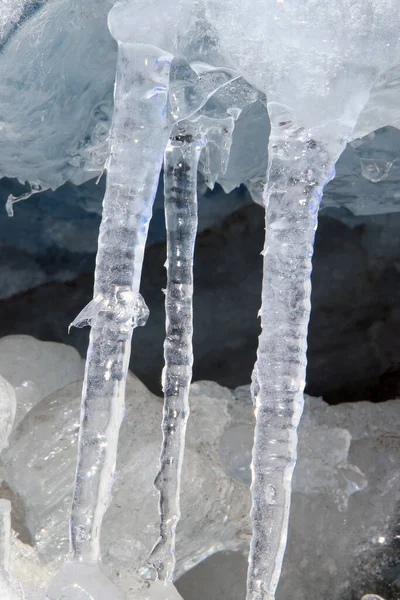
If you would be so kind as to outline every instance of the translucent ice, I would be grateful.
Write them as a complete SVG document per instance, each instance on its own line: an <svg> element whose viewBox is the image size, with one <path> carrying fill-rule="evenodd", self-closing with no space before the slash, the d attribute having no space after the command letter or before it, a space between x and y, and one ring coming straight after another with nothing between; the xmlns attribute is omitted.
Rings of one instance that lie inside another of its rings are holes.
<svg viewBox="0 0 400 600"><path fill-rule="evenodd" d="M91 327L83 387L77 454L77 462L69 529L70 562L93 563L100 561L100 540L102 521L111 499L111 492L116 464L119 433L125 410L125 390L133 329L146 323L148 311L139 291L145 244L164 150L168 140L166 105L171 56L164 55L156 46L140 46L132 44L132 30L127 40L120 14L113 10L109 15L109 28L119 45L114 109L109 143L108 172L96 262L93 300L78 318L78 323L90 322ZM53 581L48 592L55 598L62 598L64 582L71 567L67 563ZM90 596L90 589L85 587L85 573L79 582L83 595ZM72 598L74 587L67 592ZM114 585L109 582L110 593Z"/></svg>
<svg viewBox="0 0 400 600"><path fill-rule="evenodd" d="M46 600L123 600L124 596L118 590L107 578L100 567L98 563L83 563L75 562L66 562L63 568L53 579L47 591Z"/></svg>
<svg viewBox="0 0 400 600"><path fill-rule="evenodd" d="M399 481L397 463L400 450L398 433L399 413L397 400L376 404L365 402L329 406L320 399L306 397L304 414L299 426L299 455L293 482L293 494L287 551L277 594L279 600L292 598L294 589L296 600L306 600L317 597L341 600L359 599L368 592L374 591L386 599L395 600L399 597L399 572L400 557L397 538L397 504ZM253 423L254 419L249 389L240 388L234 392L236 400L231 407L232 421L221 438L220 452L224 470L237 479L250 481L250 468ZM223 564L219 572L230 573L232 568L238 570L239 554L222 554L205 562L197 571L201 579L196 579L195 570L191 580L185 575L186 587L192 580L194 589L200 588L204 595L223 600L241 600L244 586L238 586L237 578L228 580L223 588L215 580L218 576L217 568ZM247 560L243 557L240 572L244 574Z"/></svg>
<svg viewBox="0 0 400 600"><path fill-rule="evenodd" d="M361 168L363 176L370 181L376 183L381 181L385 179L388 175L393 164L393 163L380 159L360 159Z"/></svg>
<svg viewBox="0 0 400 600"><path fill-rule="evenodd" d="M175 551L176 528L180 518L180 494L181 478L187 422L189 415L189 388L192 376L193 352L192 344L193 324L193 268L194 248L197 231L197 171L200 154L203 148L203 137L200 124L197 120L193 122L184 121L174 130L166 149L164 159L164 179L165 211L167 235L167 287L165 291L166 335L164 346L165 365L163 375L164 404L162 425L163 437L160 459L160 470L154 483L159 492L160 536L152 551L151 560L157 571L158 579L173 581L175 565Z"/></svg>
<svg viewBox="0 0 400 600"><path fill-rule="evenodd" d="M146 237L162 157L173 121L189 118L206 104L214 92L242 75L266 95L271 125L268 154L268 169L263 195L266 210L261 322L262 327L252 385L256 417L255 440L252 458L252 538L249 561L248 600L274 600L287 537L292 475L297 453L297 428L303 407L306 360L307 326L310 313L310 277L314 237L323 188L333 176L337 159L354 132L372 93L398 65L400 57L398 33L397 0L365 1L362 7L351 0L339 0L328 5L314 0L266 0L230 2L235 18L227 27L226 6L216 2L158 2L156 7L143 0L134 3L120 0L110 12L109 27L119 46L114 113L109 141L108 174L96 268L94 300L81 315L82 322L90 317L92 327L83 391L77 466L70 526L70 558L82 562L99 561L101 523L111 497L119 430L123 416L125 384L133 326L140 324L146 311L138 292ZM14 129L16 115L7 108L2 137L8 147L16 135L20 154L9 152L12 162L6 165L18 176L32 173L32 164L40 164L30 183L36 186L58 184L66 176L65 151L52 152L52 170L45 159L42 164L43 147L30 139L28 153ZM82 8L80 1L69 3L59 0L45 14L38 39L49 37L45 53L59 49L48 23L54 22L57 9L72 23L91 25L99 16L94 6L76 21L74 10ZM67 141L70 167L77 167L91 147L96 128L88 127L83 151L72 128ZM348 497L365 487L362 469L344 470L342 478L356 478L353 486L344 485L342 510L346 509ZM40 110L40 124L47 119L47 87L40 78L36 88ZM335 431L340 444L329 465L328 472L336 469L344 449L349 448L349 435ZM363 169L371 181L382 180L388 167L377 167ZM50 589L53 596L61 596L67 564ZM31 80L32 63L29 51L19 81ZM225 161L221 149L230 146L216 136L222 165ZM67 54L69 36L61 36L63 55ZM211 187L217 178L205 161ZM19 488L26 486L9 471L11 481ZM99 146L104 143L108 127L102 127ZM16 49L13 38L7 44L8 55ZM161 500L167 505L172 496L163 495L161 486ZM55 115L50 124L66 120ZM41 57L39 76L47 61ZM82 94L92 88L78 85ZM174 69L184 76L173 79ZM180 465L182 452L173 457ZM133 28L139 14L141 27ZM181 389L187 390L189 373ZM24 421L34 418L35 408ZM174 439L167 430L164 440ZM179 496L179 477L174 493ZM36 104L33 121L39 117ZM67 100L65 108L75 104Z"/></svg>
<svg viewBox="0 0 400 600"><path fill-rule="evenodd" d="M77 351L70 346L57 343L40 341L30 336L20 335L7 336L0 339L0 374L10 382L15 392L17 405L15 426L19 423L28 411L42 399L51 393L69 383L81 379L83 373L84 363Z"/></svg>
<svg viewBox="0 0 400 600"><path fill-rule="evenodd" d="M0 413L1 417L0 426L0 450L4 449L7 445L9 436L13 427L15 418L17 401L14 389L9 382L0 375Z"/></svg>
<svg viewBox="0 0 400 600"><path fill-rule="evenodd" d="M116 44L107 30L106 17L112 5L111 0L102 0L89 6L80 0L44 2L32 2L24 0L3 0L1 14L3 35L12 31L0 57L1 105L0 173L46 187L57 187L69 179L79 183L97 175L102 171L107 158L107 145L113 105L112 95L117 55ZM230 66L248 75L246 65L253 63L250 76L256 90L265 90L263 83L275 42L264 40L266 21L259 19L257 3L231 3L236 15L235 22L228 27L216 4L206 3L203 36L210 24L217 47L209 56L210 60L225 54L227 67L231 55ZM400 122L398 99L399 83L398 64L388 69L378 79L366 106L359 118L354 135L359 137L386 125L398 126ZM158 19L142 2L135 7L137 41L153 43L166 37L173 38L180 28L173 3L163 3ZM257 163L265 166L266 152L254 163L254 158L265 146L268 118L248 137L247 126L254 128L253 118L261 121L257 107L242 121L245 125L234 138L232 170L237 163L235 154L241 147L246 148L240 166L244 181L257 170ZM314 15L300 15L297 38L314 39L319 26L312 26L318 20L321 33L308 50L309 57L317 46L322 49L320 63L326 56L330 38L324 36L332 19L337 31L344 30L341 18L346 13L345 2L335 23L335 8L320 4ZM303 96L310 84L311 76L307 74L307 66L301 67L297 54L293 64L298 66L289 74ZM357 20L356 9L349 11L351 31L355 32L371 21L371 17ZM279 16L275 11L283 7L274 3L265 5L260 14ZM336 49L344 47L346 33L342 31L336 38ZM285 48L296 54L296 36L292 36ZM47 139L53 140L52 153L45 152ZM327 80L321 89L326 95L329 90ZM241 174L231 172L233 184ZM388 39L392 30L388 27L383 39ZM262 57L262 61L253 61L258 51ZM30 17L20 22L21 13ZM338 63L343 52L337 52ZM196 38L201 42L201 29ZM13 102L17 93L19 102ZM321 68L327 79L329 74ZM258 151L252 154L251 147ZM265 169L259 175L265 176Z"/></svg>
<svg viewBox="0 0 400 600"><path fill-rule="evenodd" d="M334 600L347 600L350 589L371 590L372 583L385 575L385 562L397 559L390 547L396 533L391 524L396 511L398 443L399 414L397 402L344 404L330 407L321 400L306 398L305 411L299 430L299 460L295 471L293 503L288 548L277 598L285 598L295 586L298 600L305 600L321 592ZM188 425L187 462L183 470L182 493L182 518L178 532L177 559L177 577L208 556L223 549L245 549L249 543L250 527L248 516L251 449L253 436L254 414L248 386L232 392L212 383L202 382L191 386L191 420ZM21 495L29 526L42 562L40 566L33 549L13 539L11 557L13 576L22 582L25 589L49 578L68 551L68 516L74 471L81 382L76 382L51 395L30 412L13 435L4 457L7 464L7 480L14 491ZM108 541L103 550L103 568L130 598L129 591L140 567L145 565L158 529L157 498L152 483L157 470L160 438L161 403L130 375L127 386L127 415L122 427L114 497L105 519L103 534ZM319 562L319 569L306 568Z"/></svg>

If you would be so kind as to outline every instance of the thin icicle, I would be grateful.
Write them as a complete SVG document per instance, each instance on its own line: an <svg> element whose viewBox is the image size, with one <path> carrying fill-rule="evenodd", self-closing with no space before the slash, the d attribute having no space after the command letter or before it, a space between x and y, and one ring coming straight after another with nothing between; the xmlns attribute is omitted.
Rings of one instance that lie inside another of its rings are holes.
<svg viewBox="0 0 400 600"><path fill-rule="evenodd" d="M193 322L193 264L195 240L197 231L197 171L200 154L203 147L203 138L197 122L191 123L186 121L175 127L165 153L164 164L164 188L167 237L167 282L165 306L166 310L166 336L164 346L165 367L163 374L164 406L162 427L163 439L160 460L160 470L155 481L159 493L160 537L152 552L150 560L156 569L158 579L172 581L175 567L175 539L176 527L180 517L180 484L187 422L189 414L189 388L192 376L193 352L192 344Z"/></svg>
<svg viewBox="0 0 400 600"><path fill-rule="evenodd" d="M252 506L251 515L253 531L249 560L247 600L274 600L281 569L286 542L290 502L292 473L295 465L297 448L297 427L303 408L303 393L305 382L307 329L310 314L311 264L318 211L324 185L332 178L337 157L343 146L343 141L337 144L335 153L329 153L303 129L296 129L291 116L284 107L275 104L269 106L271 121L271 132L269 146L269 172L265 199L266 209L266 236L264 254L261 319L262 325L257 360L253 375L253 396L256 409L256 423L252 465Z"/></svg>
<svg viewBox="0 0 400 600"><path fill-rule="evenodd" d="M116 455L119 428L123 417L126 376L129 362L132 328L145 321L147 309L138 294L146 239L163 152L168 136L162 109L165 104L168 81L168 66L165 61L159 61L160 53L156 48L139 46L127 48L122 44L119 49L119 61L107 181L95 274L94 299L101 297L106 299L107 305L92 316L90 337L83 393L78 462L71 519L71 553L76 559L93 561L99 559L99 541L101 521L109 502Z"/></svg>
<svg viewBox="0 0 400 600"><path fill-rule="evenodd" d="M145 244L162 160L169 135L165 110L169 76L170 57L165 57L158 48L142 45L120 44L119 49L115 96L115 104L110 141L107 181L96 263L94 293L94 299L76 320L80 323L90 322L91 329L82 397L78 458L70 523L70 562L55 579L48 592L48 598L59 600L65 592L66 582L70 587L68 598L74 598L72 589L78 578L82 588L90 591L95 586L99 587L100 575L92 572L100 557L100 537L102 521L111 498L111 490L116 462L119 430L123 418L125 389L133 327L144 324L148 312L139 291ZM102 580L99 592L92 593L97 598L120 598L117 589Z"/></svg>
<svg viewBox="0 0 400 600"><path fill-rule="evenodd" d="M173 581L175 565L175 534L180 515L180 483L185 441L186 427L189 414L189 388L192 375L193 353L192 344L193 322L192 300L193 292L193 265L194 249L197 226L197 172L201 151L211 143L219 154L214 170L216 178L219 172L225 172L228 162L234 124L233 117L213 118L200 114L195 118L180 122L175 128L166 150L164 164L164 184L167 244L166 335L164 347L165 366L163 374L164 406L162 427L163 437L160 460L160 470L154 483L159 492L160 536L150 556L150 563L156 568L158 580Z"/></svg>

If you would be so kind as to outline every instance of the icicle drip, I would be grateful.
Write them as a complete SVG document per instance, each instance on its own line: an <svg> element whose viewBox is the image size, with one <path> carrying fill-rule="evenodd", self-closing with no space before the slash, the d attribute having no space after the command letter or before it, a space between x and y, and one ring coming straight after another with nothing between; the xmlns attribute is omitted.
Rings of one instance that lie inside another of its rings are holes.
<svg viewBox="0 0 400 600"><path fill-rule="evenodd" d="M1 499L0 502L0 572L8 574L10 565L11 537L11 504L9 500Z"/></svg>
<svg viewBox="0 0 400 600"><path fill-rule="evenodd" d="M115 94L115 105L111 132L107 182L99 238L95 274L94 299L78 318L78 324L91 323L91 329L82 397L77 467L70 523L70 559L75 562L96 564L100 557L100 536L102 520L111 498L111 490L116 461L119 430L124 414L124 397L133 327L144 323L147 316L147 309L139 293L139 289L146 237L165 147L169 136L165 110L169 76L170 57L163 57L160 50L152 46L120 44L119 50ZM62 597L56 578L48 595L51 599ZM117 598L117 592L104 589L103 596ZM58 582L64 586L64 579L61 575ZM83 571L84 587L87 578ZM91 572L90 581L96 580Z"/></svg>
<svg viewBox="0 0 400 600"><path fill-rule="evenodd" d="M266 237L264 252L261 319L262 327L253 379L252 393L255 405L256 422L252 464L252 506L251 515L253 531L249 560L247 600L273 600L280 575L287 534L291 489L291 481L296 459L297 439L297 427L303 408L303 393L305 382L307 328L310 314L311 264L318 211L324 185L332 178L338 154L325 151L319 140L303 129L297 129L286 109L273 103L269 108L271 123L268 182L265 195L266 215ZM342 151L344 142L335 146Z"/></svg>
<svg viewBox="0 0 400 600"><path fill-rule="evenodd" d="M164 187L167 236L167 284L165 305L166 309L166 336L164 346L165 367L163 374L164 406L162 426L163 438L160 460L160 470L154 483L159 493L160 536L149 558L156 570L158 579L172 582L175 568L175 534L180 515L180 484L187 422L189 414L189 388L192 376L193 353L192 344L193 322L193 262L195 241L197 229L197 171L200 154L204 145L204 137L201 132L200 118L193 122L185 121L175 127L165 153L164 164Z"/></svg>

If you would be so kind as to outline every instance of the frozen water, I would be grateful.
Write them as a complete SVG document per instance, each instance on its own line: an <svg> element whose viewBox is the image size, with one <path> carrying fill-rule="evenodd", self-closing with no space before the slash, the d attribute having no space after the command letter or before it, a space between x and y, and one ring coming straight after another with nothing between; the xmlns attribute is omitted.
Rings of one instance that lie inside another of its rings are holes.
<svg viewBox="0 0 400 600"><path fill-rule="evenodd" d="M13 386L16 399L16 426L32 407L49 394L71 382L81 379L83 374L84 362L77 351L70 346L57 343L40 341L30 336L21 335L5 336L0 339L0 374Z"/></svg>
<svg viewBox="0 0 400 600"><path fill-rule="evenodd" d="M392 162L389 162L382 159L360 159L362 174L365 178L374 183L379 182L383 180L388 176L393 164Z"/></svg>
<svg viewBox="0 0 400 600"><path fill-rule="evenodd" d="M218 449L219 440L230 419L228 408L233 394L213 383L193 384L191 391L191 414L186 461L183 471L182 515L178 535L177 558L177 576L207 556L223 548L240 548L246 544L249 534L248 524L249 500L248 487L226 476L220 464ZM14 491L21 495L27 516L27 524L35 540L35 544L41 558L47 563L63 560L68 551L68 518L70 506L70 491L74 476L79 413L79 401L81 382L76 382L49 396L30 412L13 435L13 450L5 456L8 473L6 479ZM112 504L106 515L102 533L107 542L103 550L103 566L112 578L125 591L129 590L129 580L139 568L145 566L152 546L158 535L157 493L153 487L153 481L158 469L158 460L161 437L160 424L162 407L159 399L149 393L138 380L130 375L127 385L126 415L121 430L118 461Z"/></svg>
<svg viewBox="0 0 400 600"><path fill-rule="evenodd" d="M332 412L332 421L328 429L324 408L328 407L321 401L306 397L306 408L299 427L299 455L293 479L293 491L313 496L319 494L329 494L340 510L347 510L348 500L352 494L367 487L367 479L358 467L348 462L352 436L348 429L347 420L336 407ZM250 473L251 452L254 430L254 418L249 404L250 392L248 387L236 389L237 404L234 409L233 424L225 430L221 438L219 449L221 459L225 472L232 477L249 485L251 480ZM394 404L386 403L383 413L389 426L392 410L396 408ZM353 414L348 423L352 424L356 416L356 405L352 404ZM366 402L368 412L372 405Z"/></svg>
<svg viewBox="0 0 400 600"><path fill-rule="evenodd" d="M295 585L300 600L315 596L321 590L335 600L348 600L351 588L367 593L375 580L385 576L385 561L398 559L390 549L395 533L391 522L395 515L398 484L397 462L399 450L397 432L400 425L397 402L344 404L330 407L319 399L306 398L305 411L299 430L299 460L295 471L293 503L288 548L277 598L285 598ZM250 497L248 488L254 415L248 386L233 393L213 383L203 382L191 385L191 419L188 426L187 452L182 484L182 518L177 534L177 577L208 556L223 549L246 549L251 530L248 518ZM29 580L32 589L39 581L46 583L68 551L68 517L75 464L81 382L75 382L43 399L25 418L10 440L10 447L4 454L7 470L6 479L14 491L21 495L29 526L42 562L41 567L33 549L12 540L12 576L21 581L25 590ZM145 567L148 555L158 532L157 495L152 484L157 468L160 439L161 403L134 377L128 376L126 417L121 429L120 449L112 504L106 514L102 534L108 542L103 549L103 569L129 598L136 599L129 591L140 567ZM320 568L311 570L307 565L317 563Z"/></svg>
<svg viewBox="0 0 400 600"><path fill-rule="evenodd" d="M11 539L11 504L9 500L2 499L4 500L0 500L0 571L9 573L10 561Z"/></svg>
<svg viewBox="0 0 400 600"><path fill-rule="evenodd" d="M145 244L164 150L168 140L166 113L166 94L172 56L160 56L160 51L154 46L143 47L132 45L132 30L128 41L124 39L123 22L112 10L109 16L110 31L119 44L114 110L109 145L108 172L97 251L93 300L77 319L78 325L90 321L91 327L82 396L75 479L69 529L70 561L92 563L100 561L100 540L102 521L111 499L111 492L116 464L119 433L125 411L125 390L133 329L147 322L148 311L139 291ZM55 597L62 597L64 574L67 565L57 574L48 591ZM90 595L89 587L83 594Z"/></svg>
<svg viewBox="0 0 400 600"><path fill-rule="evenodd" d="M23 597L22 589L17 582L11 581L9 574L10 561L11 539L11 503L7 500L0 500L0 588L1 598L5 598L5 600L13 600L22 599Z"/></svg>
<svg viewBox="0 0 400 600"><path fill-rule="evenodd" d="M366 593L375 591L388 600L396 600L399 596L400 557L397 538L399 473L396 464L400 449L398 433L399 421L398 400L377 404L366 402L329 406L319 399L306 397L304 414L299 426L299 456L294 475L288 544L277 594L278 600L292 598L294 589L296 600L323 597L332 600L348 600L359 599ZM238 479L249 481L253 418L249 388L241 388L235 391L234 417L221 438L220 451L224 469ZM206 596L223 600L241 600L244 586L238 590L237 578L232 578L221 591L219 583L208 583L208 579L217 577L215 571L222 562L224 574L238 569L238 554L221 554L214 559L210 559L194 572L191 581L186 574L185 590L191 582ZM244 574L246 562L243 557L239 571ZM243 452L248 459L240 464ZM215 587L220 590L219 595L215 593ZM202 598L197 591L195 598Z"/></svg>
<svg viewBox="0 0 400 600"><path fill-rule="evenodd" d="M117 55L116 45L106 28L106 15L112 4L111 0L102 0L90 6L80 0L33 3L23 0L2 0L1 19L8 32L13 27L13 36L4 47L0 58L2 115L0 147L0 173L41 185L42 189L58 187L68 179L78 183L99 175L107 159L107 145L113 105L112 95ZM243 126L233 140L234 151L229 178L221 178L221 183L232 185L252 178L256 169L255 156L264 149L264 154L257 163L266 165L265 134L268 128L268 119L261 115L261 127L255 125L260 119L259 110L255 106L242 120ZM377 82L368 102L358 121L354 136L361 137L385 125L399 126L400 122L398 101L399 85L399 65L385 71ZM240 35L218 22L218 12L208 3L208 21L212 22L220 39L220 44L230 48L235 44L235 53L241 55L247 64L255 50L265 57L255 67L261 74L270 52L264 54L262 49L270 43L262 40L263 22L251 38L255 42L236 44L236 40L245 40L244 31L253 26L256 5L238 4L237 27L242 27ZM154 20L154 12L141 14L142 28L148 30L147 42L156 44L155 29L167 30L174 20L174 7L168 5L166 19ZM26 11L28 16L21 27L14 27L23 10L33 4L36 10ZM303 39L316 20L310 19L309 25L302 23L298 31L304 30ZM52 138L52 154L46 153L43 143ZM263 7L266 15L280 7L275 4ZM330 29L327 18L318 40L324 39L323 32ZM235 153L242 147L244 151L239 162ZM52 101L56 97L63 110L58 110ZM254 78L255 88L264 89L263 85ZM301 72L292 81L303 81ZM13 102L17 90L19 103ZM255 127L254 134L250 135L247 130ZM257 173L262 178L265 174L265 169ZM299 65L300 60L297 56L293 63ZM307 76L304 80L309 85L311 77ZM62 73L62 78L55 77L54 73ZM137 7L136 20L140 9L146 6ZM30 51L32 39L35 51ZM240 166L236 174L234 165Z"/></svg>
<svg viewBox="0 0 400 600"><path fill-rule="evenodd" d="M0 375L0 412L1 416L0 435L0 450L3 450L7 445L9 436L11 433L12 428L14 424L17 403L16 396L14 389L10 383Z"/></svg>
<svg viewBox="0 0 400 600"><path fill-rule="evenodd" d="M18 177L22 184L26 181L43 188L56 188L68 180L80 183L99 174L104 166L112 109L112 93L116 62L116 46L107 28L107 13L113 2L102 0L91 5L79 0L57 0L53 2L17 0L6 0L6 13L3 0L0 19L9 20L2 28L4 35L12 29L13 33L1 49L0 68L1 91L0 96L1 117L0 128L0 174ZM22 27L13 27L23 13L27 15ZM29 5L36 10L28 11Z"/></svg>
<svg viewBox="0 0 400 600"><path fill-rule="evenodd" d="M100 567L98 563L83 563L74 561L72 562L66 562L64 566L53 579L47 591L46 600L111 600L124 600L124 596L107 578Z"/></svg>
<svg viewBox="0 0 400 600"><path fill-rule="evenodd" d="M175 565L175 551L176 528L180 518L180 487L187 422L189 415L189 388L192 376L193 354L192 338L193 330L193 259L198 220L197 211L197 170L204 137L199 120L180 122L167 146L164 157L164 177L165 211L167 235L167 287L165 291L166 335L164 346L165 367L163 374L164 407L162 424L163 438L160 459L160 470L154 483L159 492L160 536L152 552L150 560L156 569L158 578L173 581Z"/></svg>
<svg viewBox="0 0 400 600"><path fill-rule="evenodd" d="M226 27L226 6L213 2L177 4L169 0L156 7L142 0L135 4L119 0L109 14L109 28L119 47L114 113L109 139L108 173L96 268L94 300L79 318L83 321L90 317L92 327L83 390L77 466L70 526L70 558L85 562L99 561L101 524L110 499L120 425L123 417L126 376L133 327L142 323L146 310L139 293L144 248L161 161L173 121L191 117L208 102L213 93L242 75L266 95L271 124L267 179L263 193L266 210L266 232L261 317L262 328L252 386L256 414L255 439L252 457L252 538L249 561L248 600L273 600L280 575L287 534L292 477L297 451L297 427L302 411L305 380L307 326L310 313L310 277L314 236L323 188L333 176L336 163L368 103L371 90L382 87L386 73L397 68L400 59L395 0L365 1L362 8L350 0L341 0L329 6L310 0L301 2L268 0L232 2L235 19ZM106 142L108 116L89 119L83 149L73 126L63 138L64 146L51 136L58 152L52 152L51 167L42 146L29 138L26 150L15 124L19 119L6 107L2 132L8 151L10 138L20 150L7 165L18 176L33 173L32 164L40 165L28 179L33 189L55 186L71 173L77 179L95 163L94 171L100 168L96 150ZM61 14L61 29L75 29L88 25L89 34L80 36L89 41L92 23L102 17L96 8L84 9L80 1L69 3L59 0L48 5L23 28L43 42L46 57L55 52L65 56L71 36L52 37L52 25ZM18 81L28 80L36 91L40 109L32 111L37 131L48 115L49 92L40 75L49 73L48 62L41 55L37 80L29 49ZM64 77L62 88L50 106L85 110L94 100L90 85L75 87L80 99L75 102ZM339 508L345 511L349 497L366 486L359 467L338 474L333 481L356 479L351 486L340 486ZM340 443L325 467L340 472L338 465L351 444L348 434L336 431L331 436ZM390 168L361 164L371 182L384 179ZM62 597L66 565L53 582L49 594ZM66 121L56 111L44 128L47 133L55 123ZM227 159L220 150L231 146L216 135L222 167ZM17 54L14 37L5 45L8 56ZM21 98L17 111L23 109L27 85L18 85ZM81 597L91 594L83 572ZM172 502L172 494L164 495L161 485L161 505ZM235 115L232 105L227 129L230 134ZM212 187L216 177L205 161ZM179 494L179 453L175 494ZM23 487L17 473L12 484ZM175 87L174 70L182 73ZM90 97L87 105L82 99L85 92ZM32 454L20 466L32 463ZM72 98L64 103L66 89ZM140 13L140 27L133 27ZM174 439L169 431L164 440ZM29 101L26 114L31 117Z"/></svg>

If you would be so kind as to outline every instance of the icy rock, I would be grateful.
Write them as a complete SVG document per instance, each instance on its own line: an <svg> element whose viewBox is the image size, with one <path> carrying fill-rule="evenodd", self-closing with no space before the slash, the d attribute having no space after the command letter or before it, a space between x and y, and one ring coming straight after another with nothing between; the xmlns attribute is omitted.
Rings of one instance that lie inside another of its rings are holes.
<svg viewBox="0 0 400 600"><path fill-rule="evenodd" d="M13 335L0 338L0 372L14 388L17 402L17 411L15 425L19 423L28 411L41 400L49 394L71 382L79 380L83 376L84 362L77 351L70 346L57 343L40 341L30 336L20 335Z"/></svg>
<svg viewBox="0 0 400 600"><path fill-rule="evenodd" d="M153 582L147 587L145 586L140 598L137 600L183 600L173 584L158 580Z"/></svg>
<svg viewBox="0 0 400 600"><path fill-rule="evenodd" d="M46 596L47 600L125 600L126 598L117 588L111 585L98 564L73 563L71 562L66 564L62 571L54 579L51 587ZM130 581L129 597L133 600L182 600L174 585L160 580L150 582L133 575ZM57 584L58 589L61 594L53 592L53 584Z"/></svg>
<svg viewBox="0 0 400 600"><path fill-rule="evenodd" d="M0 451L7 446L8 439L14 423L16 411L16 403L17 405L16 395L14 389L10 383L0 375L0 413L1 417L0 424Z"/></svg>
<svg viewBox="0 0 400 600"><path fill-rule="evenodd" d="M81 382L75 382L50 395L31 410L12 435L12 447L3 457L7 465L6 481L22 499L26 513L28 526L41 559L55 571L68 552L68 520L75 469ZM209 555L224 548L241 549L249 538L248 516L250 503L248 487L226 476L220 464L218 449L219 440L231 419L228 408L232 400L232 393L216 384L205 382L191 386L191 416L188 433L188 443L182 482L182 516L177 536L177 566L178 576ZM127 382L126 413L121 432L112 504L106 514L103 526L103 568L117 586L129 596L130 582L139 568L146 573L146 560L158 535L157 493L152 483L157 472L161 437L160 429L162 404L131 374Z"/></svg>

